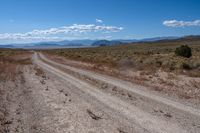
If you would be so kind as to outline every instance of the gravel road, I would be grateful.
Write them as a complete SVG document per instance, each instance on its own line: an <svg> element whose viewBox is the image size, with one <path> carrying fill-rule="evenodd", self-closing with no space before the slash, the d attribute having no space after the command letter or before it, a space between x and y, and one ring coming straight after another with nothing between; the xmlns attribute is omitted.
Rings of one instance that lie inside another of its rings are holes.
<svg viewBox="0 0 200 133"><path fill-rule="evenodd" d="M100 132L98 133L106 132L132 133L136 132L166 133L182 133L186 132L197 133L200 129L200 113L199 109L186 105L178 100L170 99L170 98L156 93L150 92L147 88L124 81L105 75L100 74L90 71L58 63L47 58L42 54L35 53L33 56L33 62L44 71L47 77L37 88L47 88L44 90L40 90L36 91L39 95L43 95L39 101L43 102L45 108L42 112L46 110L48 112L45 121L41 122L40 127L43 129L47 128L49 132L56 132L60 133L67 132L78 132L84 133ZM39 79L26 73L25 76L28 83L33 85L33 80L37 81Z"/></svg>

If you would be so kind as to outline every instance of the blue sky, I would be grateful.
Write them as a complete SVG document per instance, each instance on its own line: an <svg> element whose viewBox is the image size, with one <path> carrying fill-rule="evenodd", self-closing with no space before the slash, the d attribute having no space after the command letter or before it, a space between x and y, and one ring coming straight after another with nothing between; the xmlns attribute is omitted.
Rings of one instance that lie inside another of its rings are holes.
<svg viewBox="0 0 200 133"><path fill-rule="evenodd" d="M195 35L200 34L200 0L124 0L52 0L0 0L0 44L11 43L21 43L43 41L54 41L66 39L135 39L151 37L166 36L179 36L195 34Z"/></svg>

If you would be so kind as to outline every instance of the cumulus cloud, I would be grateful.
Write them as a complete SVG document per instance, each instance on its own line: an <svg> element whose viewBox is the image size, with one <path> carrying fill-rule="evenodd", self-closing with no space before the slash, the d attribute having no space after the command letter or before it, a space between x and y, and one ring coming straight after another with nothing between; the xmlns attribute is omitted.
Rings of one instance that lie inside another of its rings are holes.
<svg viewBox="0 0 200 133"><path fill-rule="evenodd" d="M74 24L70 26L65 26L56 28L52 28L44 30L34 30L29 32L23 33L8 33L0 34L0 39L16 39L14 40L21 39L36 39L52 40L59 39L59 37L51 37L54 35L61 35L59 34L68 35L73 35L85 33L96 32L103 32L101 33L110 32L118 32L124 29L122 28L124 27L110 26L90 24Z"/></svg>
<svg viewBox="0 0 200 133"><path fill-rule="evenodd" d="M58 37L52 36L54 37L42 36L27 36L23 34L19 33L14 34L10 34L6 33L7 34L0 34L0 40L45 40L43 41L50 40L60 40L61 38L62 37Z"/></svg>
<svg viewBox="0 0 200 133"><path fill-rule="evenodd" d="M103 20L99 19L96 19L96 23L103 23Z"/></svg>
<svg viewBox="0 0 200 133"><path fill-rule="evenodd" d="M183 21L171 20L167 20L163 22L163 26L164 25L168 27L183 27L196 26L200 26L200 20L190 21Z"/></svg>

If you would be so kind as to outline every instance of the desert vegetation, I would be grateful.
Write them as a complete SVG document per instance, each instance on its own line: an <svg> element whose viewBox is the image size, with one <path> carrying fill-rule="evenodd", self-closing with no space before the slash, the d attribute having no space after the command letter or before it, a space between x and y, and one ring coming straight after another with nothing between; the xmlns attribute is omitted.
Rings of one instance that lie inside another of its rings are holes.
<svg viewBox="0 0 200 133"><path fill-rule="evenodd" d="M20 85L20 88L18 83L21 85L25 82L25 78L23 77L23 73L22 71L24 66L27 65L31 64L31 53L27 51L23 50L5 49L0 49L0 126L0 132L10 132L9 125L11 125L13 124L13 120L10 118L13 114L10 108L16 102L12 102L17 100L14 98L18 91L20 91L21 87ZM18 96L15 98L19 98ZM16 131L17 133L17 128Z"/></svg>
<svg viewBox="0 0 200 133"><path fill-rule="evenodd" d="M178 56L182 56L183 57L190 58L192 55L192 51L190 47L186 45L183 45L181 46L177 48L176 47L175 54Z"/></svg>
<svg viewBox="0 0 200 133"><path fill-rule="evenodd" d="M186 39L174 40L169 41L167 40L157 42L139 43L130 44L126 45L110 46L91 48L63 49L51 50L47 50L44 52L51 54L60 55L58 56L63 56L68 59L71 59L86 62L93 63L99 66L105 66L115 68L121 68L126 67L136 70L150 70L148 71L161 70L159 69L166 71L182 73L187 74L194 77L199 76L200 66L200 39L192 38L184 38ZM191 58L184 58L189 57Z"/></svg>
<svg viewBox="0 0 200 133"><path fill-rule="evenodd" d="M61 49L47 50L41 51L44 53L51 59L62 63L64 62L68 62L67 65L88 69L97 72L110 75L124 80L145 86L149 88L158 92L162 93L192 102L197 103L199 100L199 87L200 67L200 39L192 38L183 38L185 39L173 40L166 40L154 42L145 42L114 46L106 46L91 48ZM76 59L76 62L71 61Z"/></svg>
<svg viewBox="0 0 200 133"><path fill-rule="evenodd" d="M16 75L19 71L17 71L17 68L22 65L23 65L31 64L31 58L30 60L31 54L27 51L23 50L5 49L0 49L0 77L1 81L4 81L12 79L13 81Z"/></svg>

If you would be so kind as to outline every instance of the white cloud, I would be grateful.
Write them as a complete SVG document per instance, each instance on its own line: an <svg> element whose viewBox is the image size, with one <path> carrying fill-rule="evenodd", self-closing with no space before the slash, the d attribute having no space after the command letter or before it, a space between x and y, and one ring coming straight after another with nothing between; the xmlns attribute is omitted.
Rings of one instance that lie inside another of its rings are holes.
<svg viewBox="0 0 200 133"><path fill-rule="evenodd" d="M168 27L183 27L196 26L200 26L200 20L190 21L183 21L171 20L167 20L163 22L163 26L164 25Z"/></svg>
<svg viewBox="0 0 200 133"><path fill-rule="evenodd" d="M103 23L103 20L99 19L96 19L96 23Z"/></svg>
<svg viewBox="0 0 200 133"><path fill-rule="evenodd" d="M15 33L17 34L9 34L5 33L7 34L0 34L0 40L59 40L62 38L60 37L55 37L41 36L24 36L26 35Z"/></svg>
<svg viewBox="0 0 200 133"><path fill-rule="evenodd" d="M84 33L97 32L103 33L108 32L118 32L124 29L123 28L123 27L99 25L91 24L74 24L70 26L65 26L56 28L52 28L44 30L34 30L29 32L23 33L8 33L0 34L0 39L3 40L7 39L12 40L22 39L23 40L29 39L30 40L38 40L36 39L45 40L52 40L59 39L59 37L55 37L52 35L75 35Z"/></svg>

